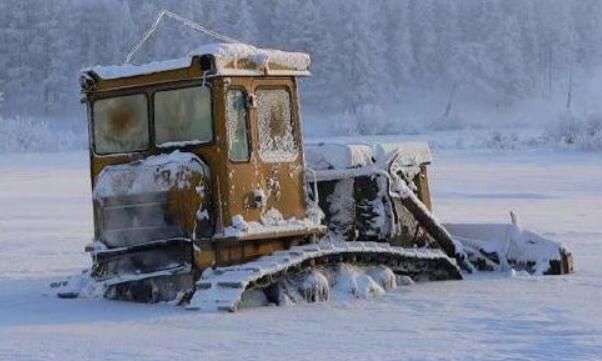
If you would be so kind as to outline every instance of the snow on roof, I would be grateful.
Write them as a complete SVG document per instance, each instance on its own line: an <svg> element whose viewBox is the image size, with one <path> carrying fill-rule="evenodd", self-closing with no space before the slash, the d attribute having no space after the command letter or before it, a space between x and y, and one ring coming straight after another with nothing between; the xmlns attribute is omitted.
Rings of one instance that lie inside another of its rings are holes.
<svg viewBox="0 0 602 361"><path fill-rule="evenodd" d="M186 57L162 61L158 61L140 65L132 65L96 66L82 70L82 73L93 72L101 78L106 80L137 76L146 75L164 71L186 68L191 66L193 58L205 55L214 55L217 75L286 75L305 76L310 75L309 68L311 61L309 55L301 52L292 52L270 49L263 49L240 43L212 43L200 47L190 52ZM236 68L238 60L245 60L256 65L256 69L242 68ZM270 66L277 66L282 69L270 69Z"/></svg>
<svg viewBox="0 0 602 361"><path fill-rule="evenodd" d="M412 166L431 163L432 158L428 144L420 142L404 142L406 143L382 144L358 144L328 143L306 144L304 149L305 153L305 160L310 167L316 170L338 170L365 167L380 161L385 161L394 154L397 154L396 163L402 166Z"/></svg>

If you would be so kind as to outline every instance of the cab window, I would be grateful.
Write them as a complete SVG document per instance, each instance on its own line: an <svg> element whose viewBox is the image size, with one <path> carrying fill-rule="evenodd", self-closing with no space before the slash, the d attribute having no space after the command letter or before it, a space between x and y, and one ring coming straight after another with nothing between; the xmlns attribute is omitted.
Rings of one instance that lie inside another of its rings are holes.
<svg viewBox="0 0 602 361"><path fill-rule="evenodd" d="M257 106L257 114L259 138L259 153L262 160L268 162L282 162L293 161L296 157L298 152L298 148L293 126L291 97L289 91L283 88L266 88L256 90Z"/></svg>
<svg viewBox="0 0 602 361"><path fill-rule="evenodd" d="M245 161L249 160L248 130L247 129L247 109L245 93L241 90L234 89L236 90L229 90L227 94L227 126L229 150L229 156L232 161Z"/></svg>
<svg viewBox="0 0 602 361"><path fill-rule="evenodd" d="M178 145L177 143L193 144L210 142L213 137L213 129L211 95L210 88L205 86L193 87L162 91L156 92L154 96L154 117L156 144L159 146L165 146Z"/></svg>
<svg viewBox="0 0 602 361"><path fill-rule="evenodd" d="M148 111L146 95L141 94L117 97L96 100L93 104L94 134L94 142L95 152L99 154L121 153L145 150L149 147Z"/></svg>

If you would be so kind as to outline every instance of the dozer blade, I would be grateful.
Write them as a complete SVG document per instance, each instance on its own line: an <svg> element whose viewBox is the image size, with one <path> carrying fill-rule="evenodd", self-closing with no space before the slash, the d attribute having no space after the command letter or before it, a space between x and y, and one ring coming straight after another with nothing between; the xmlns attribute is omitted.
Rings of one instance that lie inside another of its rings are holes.
<svg viewBox="0 0 602 361"><path fill-rule="evenodd" d="M479 271L502 271L512 269L540 275L559 275L572 273L574 267L572 254L562 243L545 238L538 234L527 230L522 230L515 222L515 216L512 212L512 223L506 224L445 224L446 228L461 245L468 261Z"/></svg>
<svg viewBox="0 0 602 361"><path fill-rule="evenodd" d="M441 251L434 249L409 249L391 246L387 243L367 242L344 242L330 243L324 242L310 245L293 247L286 251L278 251L269 256L265 256L255 261L236 266L226 267L205 271L196 285L197 289L187 308L193 310L234 312L238 310L244 292L255 289L264 290L292 275L319 267L326 267L346 263L358 266L387 266L396 274L408 276L419 281L430 280L461 280L462 275L454 260L450 258Z"/></svg>

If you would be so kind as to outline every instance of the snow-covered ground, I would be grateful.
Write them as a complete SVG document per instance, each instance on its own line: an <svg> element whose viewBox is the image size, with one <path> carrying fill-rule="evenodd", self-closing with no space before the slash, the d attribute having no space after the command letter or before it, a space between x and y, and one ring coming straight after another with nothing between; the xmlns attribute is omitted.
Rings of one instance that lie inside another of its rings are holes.
<svg viewBox="0 0 602 361"><path fill-rule="evenodd" d="M47 287L48 283L87 266L89 261L82 249L92 236L90 189L86 152L46 154L0 155L0 360L310 360L598 360L602 358L602 220L602 158L600 154L544 151L504 151L435 150L430 174L436 213L445 222L507 222L509 209L517 212L524 227L539 231L551 238L566 241L576 258L576 274L559 277L532 277L501 275L470 276L466 281L420 284L401 288L375 299L244 310L236 314L202 314L167 305L145 305L90 299L61 300L53 297Z"/></svg>

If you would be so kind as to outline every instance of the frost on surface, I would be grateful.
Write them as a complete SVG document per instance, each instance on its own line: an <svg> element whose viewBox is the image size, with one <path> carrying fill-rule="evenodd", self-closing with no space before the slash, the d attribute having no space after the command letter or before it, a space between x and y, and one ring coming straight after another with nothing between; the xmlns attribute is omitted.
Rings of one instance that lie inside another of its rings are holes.
<svg viewBox="0 0 602 361"><path fill-rule="evenodd" d="M332 193L328 196L327 203L330 205L328 210L330 215L329 224L329 236L333 239L345 239L349 238L353 229L352 221L355 216L355 200L353 196L354 184L353 179L345 179L337 182Z"/></svg>
<svg viewBox="0 0 602 361"><path fill-rule="evenodd" d="M176 145L183 142L198 143L203 143L211 141L213 136L213 127L211 97L211 90L207 87L190 87L186 88L155 92L154 98L154 120L156 141L159 146L169 146Z"/></svg>
<svg viewBox="0 0 602 361"><path fill-rule="evenodd" d="M182 189L193 186L189 181L190 177L195 173L204 174L205 169L201 160L195 155L191 153L183 153L179 151L175 151L169 154L165 154L149 157L143 160L120 165L106 166L97 177L93 193L94 199L99 200L106 197L143 194L153 192L163 192L168 191L173 187Z"/></svg>
<svg viewBox="0 0 602 361"><path fill-rule="evenodd" d="M129 152L147 149L149 145L149 136L147 102L146 96L142 94L131 95L98 100L93 103L94 125L94 143L95 151L100 154Z"/></svg>
<svg viewBox="0 0 602 361"><path fill-rule="evenodd" d="M259 152L261 159L267 162L287 162L292 161L297 157L298 149L293 127L293 124L290 93L284 89L261 89L256 92L257 98L257 113L259 136Z"/></svg>
<svg viewBox="0 0 602 361"><path fill-rule="evenodd" d="M191 228L196 235L213 230L209 211L203 197L204 182L209 180L208 169L195 154L176 152L154 156L141 160L119 165L106 166L96 178L93 190L93 197L99 216L97 240L111 247L128 247L152 241L169 239L175 237L192 237L191 233L184 228L180 217L170 217L169 199L181 190L192 191L199 201L197 210L188 208L184 210L192 223ZM194 197L190 202L195 202Z"/></svg>

